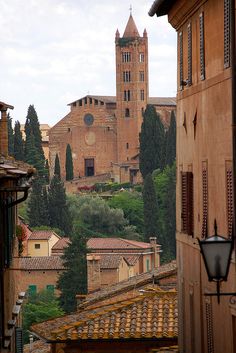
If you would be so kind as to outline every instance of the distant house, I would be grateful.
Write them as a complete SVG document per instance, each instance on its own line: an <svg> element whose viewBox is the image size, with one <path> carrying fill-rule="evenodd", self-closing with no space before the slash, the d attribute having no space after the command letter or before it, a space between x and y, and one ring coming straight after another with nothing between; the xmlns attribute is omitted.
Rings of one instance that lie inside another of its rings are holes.
<svg viewBox="0 0 236 353"><path fill-rule="evenodd" d="M50 230L41 230L39 231L33 231L29 237L28 240L27 244L28 250L28 256L34 257L45 256L51 256L52 249L55 244L60 240L60 236L55 233L54 231Z"/></svg>
<svg viewBox="0 0 236 353"><path fill-rule="evenodd" d="M31 293L36 293L42 290L48 290L56 294L60 293L56 289L56 284L59 276L64 270L62 259L58 256L41 256L39 257L21 257L19 260L19 268L21 281L20 285L22 289L21 290L27 291Z"/></svg>
<svg viewBox="0 0 236 353"><path fill-rule="evenodd" d="M45 157L45 160L46 158L49 162L49 134L50 126L47 124L40 124L40 128L42 139L42 145ZM25 139L25 125L23 124L21 124L20 129L22 133L22 137L24 141Z"/></svg>

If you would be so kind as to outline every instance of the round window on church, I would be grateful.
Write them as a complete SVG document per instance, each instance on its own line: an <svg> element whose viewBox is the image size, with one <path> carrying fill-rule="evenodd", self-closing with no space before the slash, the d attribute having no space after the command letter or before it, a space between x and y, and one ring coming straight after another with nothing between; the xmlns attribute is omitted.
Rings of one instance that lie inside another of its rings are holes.
<svg viewBox="0 0 236 353"><path fill-rule="evenodd" d="M88 113L89 114L85 114L84 117L84 122L87 126L91 126L93 124L94 120L94 119L93 115Z"/></svg>

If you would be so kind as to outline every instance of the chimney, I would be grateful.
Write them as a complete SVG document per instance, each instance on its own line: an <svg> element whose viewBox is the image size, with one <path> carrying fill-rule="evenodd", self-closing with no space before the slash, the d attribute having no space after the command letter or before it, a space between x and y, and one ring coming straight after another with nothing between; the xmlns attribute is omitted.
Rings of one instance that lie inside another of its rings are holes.
<svg viewBox="0 0 236 353"><path fill-rule="evenodd" d="M157 243L156 240L158 239L155 237L150 237L149 240L151 247L152 245L153 251L153 266L154 268L158 268L160 265L160 256L159 251L160 253L160 247Z"/></svg>
<svg viewBox="0 0 236 353"><path fill-rule="evenodd" d="M93 292L100 289L101 287L101 282L100 263L100 259L101 259L99 255L93 254L89 253L91 254L87 254L87 276L88 288L88 293Z"/></svg>
<svg viewBox="0 0 236 353"><path fill-rule="evenodd" d="M8 129L7 110L8 108L13 109L13 107L5 103L1 102L0 103L1 118L0 123L0 155L5 156L3 157L8 157Z"/></svg>

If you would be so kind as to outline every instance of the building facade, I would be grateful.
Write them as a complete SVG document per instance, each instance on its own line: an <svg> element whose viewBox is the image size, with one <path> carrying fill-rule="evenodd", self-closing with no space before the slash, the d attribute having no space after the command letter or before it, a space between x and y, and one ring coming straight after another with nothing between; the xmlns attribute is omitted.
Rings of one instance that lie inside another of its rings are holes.
<svg viewBox="0 0 236 353"><path fill-rule="evenodd" d="M232 87L235 58L232 49L235 45L235 39L232 27L235 14L235 2L226 0L190 1L179 0L173 1L165 1L156 0L149 12L151 16L155 14L159 16L168 14L169 23L176 29L178 38L178 71L177 116L177 185L176 189L177 205L177 218L176 228L177 250L179 317L179 343L181 352L232 353L236 351L236 308L235 301L223 296L218 305L216 297L203 295L216 292L215 284L209 283L197 240L214 234L214 220L216 220L219 234L227 238L232 236L233 216L233 183L232 160L232 117L234 113L234 94ZM235 258L233 253L228 280L221 284L221 292L235 292L236 287Z"/></svg>
<svg viewBox="0 0 236 353"><path fill-rule="evenodd" d="M141 37L131 14L122 37L117 29L115 38L116 58L116 96L106 96L88 95L69 104L70 112L54 126L50 129L49 136L50 164L51 172L53 175L56 153L59 157L62 177L65 178L65 161L67 144L71 145L75 179L106 175L108 179L112 179L117 182L130 182L135 183L141 180L139 169L139 134L142 122L142 116L147 104L153 104L159 113L166 128L169 124L171 111L176 109L175 98L149 97L148 86L148 39L146 29Z"/></svg>

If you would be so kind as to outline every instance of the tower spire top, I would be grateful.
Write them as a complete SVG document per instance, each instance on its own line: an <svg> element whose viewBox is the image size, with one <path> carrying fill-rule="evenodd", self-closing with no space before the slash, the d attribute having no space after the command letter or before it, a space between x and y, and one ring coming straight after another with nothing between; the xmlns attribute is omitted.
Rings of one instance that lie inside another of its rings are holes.
<svg viewBox="0 0 236 353"><path fill-rule="evenodd" d="M130 15L131 17L132 15L132 4L130 4L130 9L129 7Z"/></svg>
<svg viewBox="0 0 236 353"><path fill-rule="evenodd" d="M124 37L128 38L129 37L131 38L136 37L140 37L139 33L131 13L130 14L129 19L126 26L123 36ZM132 11L132 7L130 4L130 12Z"/></svg>

